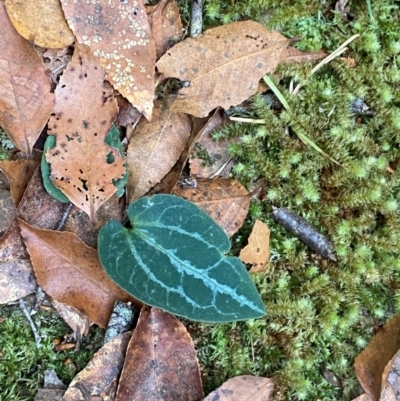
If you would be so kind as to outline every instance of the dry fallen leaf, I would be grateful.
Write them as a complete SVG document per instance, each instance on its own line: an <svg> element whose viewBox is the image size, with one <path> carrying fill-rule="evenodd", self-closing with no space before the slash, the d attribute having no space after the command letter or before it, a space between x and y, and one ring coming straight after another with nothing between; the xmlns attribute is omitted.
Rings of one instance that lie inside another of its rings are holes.
<svg viewBox="0 0 400 401"><path fill-rule="evenodd" d="M203 401L272 401L274 389L274 378L268 378L258 377L247 375L239 376L230 379L217 389L208 395Z"/></svg>
<svg viewBox="0 0 400 401"><path fill-rule="evenodd" d="M373 401L379 400L381 394L382 384L382 378L384 383L386 379L383 375L386 366L400 348L400 314L397 314L384 325L373 338L366 348L356 357L354 365L360 384Z"/></svg>
<svg viewBox="0 0 400 401"><path fill-rule="evenodd" d="M61 48L71 45L74 41L74 37L66 22L59 0L6 0L5 3L9 17L14 27L22 37L39 46L46 48Z"/></svg>
<svg viewBox="0 0 400 401"><path fill-rule="evenodd" d="M179 9L175 0L162 0L154 6L147 6L146 11L148 15L148 19L155 42L156 48L156 54L157 58L161 57L175 41L177 39L183 34L183 27L180 16Z"/></svg>
<svg viewBox="0 0 400 401"><path fill-rule="evenodd" d="M49 122L49 133L56 136L56 146L46 152L46 159L51 165L51 179L56 186L61 189L71 202L84 211L93 221L99 207L117 191L112 181L122 178L125 173L124 160L116 149L107 145L104 141L118 110L116 101L112 95L112 90L103 84L104 73L86 46L76 46L73 58L61 78L56 90L56 100L54 110ZM114 158L114 162L108 165L107 158L111 153Z"/></svg>
<svg viewBox="0 0 400 401"><path fill-rule="evenodd" d="M60 316L68 325L74 332L78 338L85 336L89 333L90 323L88 317L77 309L69 305L53 300L52 305L57 311Z"/></svg>
<svg viewBox="0 0 400 401"><path fill-rule="evenodd" d="M0 121L0 125L10 138L15 146L26 153L30 157L34 145L49 117L53 106L54 95L50 91L50 79L46 74L42 60L28 41L24 39L16 32L7 15L3 2L0 2Z"/></svg>
<svg viewBox="0 0 400 401"><path fill-rule="evenodd" d="M229 170L228 165L231 158L228 151L228 144L232 142L232 139L228 140L214 141L210 135L214 129L218 128L224 124L228 124L229 120L223 117L221 110L217 110L200 132L196 141L193 145L192 156L189 160L191 175L200 178L213 178L217 175L221 177L227 177Z"/></svg>
<svg viewBox="0 0 400 401"><path fill-rule="evenodd" d="M289 64L298 63L302 63L317 60L322 58L326 56L327 54L325 51L321 50L314 52L304 52L297 49L289 46L282 52L280 58L279 62L282 63Z"/></svg>
<svg viewBox="0 0 400 401"><path fill-rule="evenodd" d="M24 159L5 161L0 161L0 169L7 177L10 185L11 191L15 205L19 204L25 190L35 170L40 162L40 158L38 159Z"/></svg>
<svg viewBox="0 0 400 401"><path fill-rule="evenodd" d="M79 43L89 46L107 73L107 78L115 88L125 97L142 113L149 119L152 113L154 92L154 68L156 54L154 40L152 36L145 9L141 0L110 0L106 2L88 1L73 2L68 0L60 0L67 20Z"/></svg>
<svg viewBox="0 0 400 401"><path fill-rule="evenodd" d="M106 274L99 261L97 251L85 245L75 234L48 230L42 230L31 226L19 219L22 236L28 249L39 285L54 299L72 306L86 314L91 321L104 328L108 322L114 303L118 299L138 303L134 299L117 286Z"/></svg>
<svg viewBox="0 0 400 401"><path fill-rule="evenodd" d="M288 46L289 40L277 32L270 32L265 26L253 21L236 22L210 29L193 39L189 38L179 43L169 50L157 63L158 70L165 78L174 77L186 82L172 106L170 111L188 113L202 118L219 105L227 110L230 106L239 104L257 92L258 82L264 74L274 71L279 62L282 51Z"/></svg>
<svg viewBox="0 0 400 401"><path fill-rule="evenodd" d="M174 316L158 309L146 307L142 308L138 323L128 346L125 363L122 371L117 393L116 401L134 400L139 401L155 401L162 400L174 401L201 400L204 396L200 376L199 367L193 343L189 334L181 322Z"/></svg>
<svg viewBox="0 0 400 401"><path fill-rule="evenodd" d="M130 141L127 153L127 160L129 168L129 176L127 188L130 202L140 197L156 184L169 172L181 155L190 136L191 128L189 117L183 114L171 113L168 108L163 109L162 102L156 102L153 117L151 122L144 120L140 121Z"/></svg>
<svg viewBox="0 0 400 401"><path fill-rule="evenodd" d="M270 254L269 244L270 234L270 230L266 224L260 220L256 220L251 233L248 239L248 244L240 252L239 257L244 263L248 263L253 265L250 271L251 273L264 271L266 265L269 260Z"/></svg>
<svg viewBox="0 0 400 401"><path fill-rule="evenodd" d="M16 207L11 195L10 191L2 189L0 189L0 217L1 215L0 224L0 236L2 236L7 230L13 221L15 216Z"/></svg>
<svg viewBox="0 0 400 401"><path fill-rule="evenodd" d="M176 187L174 194L182 197L196 204L212 217L224 230L230 237L239 230L243 223L247 215L251 196L245 188L240 183L233 179L216 179L212 180L204 179L198 179L196 188L190 188Z"/></svg>
<svg viewBox="0 0 400 401"><path fill-rule="evenodd" d="M126 332L116 337L103 346L93 357L86 367L76 376L70 384L63 398L64 401L72 401L107 400L111 401L115 400L115 396L119 374L122 368L128 343L132 335L132 332Z"/></svg>

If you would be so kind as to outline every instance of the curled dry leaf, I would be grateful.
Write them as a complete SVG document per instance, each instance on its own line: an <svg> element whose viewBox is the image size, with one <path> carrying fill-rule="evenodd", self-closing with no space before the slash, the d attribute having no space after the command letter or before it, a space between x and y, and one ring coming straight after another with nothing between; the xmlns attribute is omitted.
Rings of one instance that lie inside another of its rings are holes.
<svg viewBox="0 0 400 401"><path fill-rule="evenodd" d="M138 401L161 400L188 401L186 400L200 401L204 396L200 376L199 367L193 343L189 334L181 322L174 316L156 308L150 308L146 306L142 308L138 323L128 346L127 355L118 387L116 401L134 400Z"/></svg>
<svg viewBox="0 0 400 401"><path fill-rule="evenodd" d="M90 320L102 327L106 327L109 318L115 301L118 299L137 303L134 299L117 286L107 275L101 266L96 251L83 243L75 234L48 230L43 230L30 226L21 220L19 220L22 236L28 249L39 285L54 299L72 306L86 314Z"/></svg>
<svg viewBox="0 0 400 401"><path fill-rule="evenodd" d="M148 19L155 42L156 48L156 54L157 58L161 57L174 42L177 39L183 34L183 27L180 16L179 9L175 0L161 0L156 6L147 6L146 9L148 15Z"/></svg>
<svg viewBox="0 0 400 401"><path fill-rule="evenodd" d="M105 138L118 111L116 100L112 97L112 90L103 84L105 74L86 46L76 46L74 55L61 79L56 91L56 100L55 107L49 122L49 133L56 136L56 146L46 152L46 159L51 165L51 180L76 206L84 211L93 221L99 207L116 192L116 188L113 184L113 180L121 179L125 173L124 160L116 149L105 144ZM115 162L110 164L106 161L111 153Z"/></svg>
<svg viewBox="0 0 400 401"><path fill-rule="evenodd" d="M149 119L152 113L154 92L155 45L152 36L145 9L141 0L110 0L106 2L88 1L73 2L69 0L60 0L67 20L79 43L89 46L107 73L107 78L114 87L125 97L142 113Z"/></svg>
<svg viewBox="0 0 400 401"><path fill-rule="evenodd" d="M231 158L228 151L228 145L231 140L213 141L210 135L212 131L221 125L229 123L229 120L223 117L221 110L217 110L200 132L191 152L192 156L189 160L191 175L201 178L214 178L216 175L221 176L227 176L229 171L228 163Z"/></svg>
<svg viewBox="0 0 400 401"><path fill-rule="evenodd" d="M33 174L40 162L40 157L38 160L34 159L23 159L8 161L0 161L0 169L7 177L10 185L11 191L12 196L16 206L18 206L25 190Z"/></svg>
<svg viewBox="0 0 400 401"><path fill-rule="evenodd" d="M397 314L384 325L374 337L365 349L356 357L354 365L356 373L362 387L372 400L376 401L380 399L382 389L387 377L387 372L384 376L385 368L388 363L398 351L400 348L400 314Z"/></svg>
<svg viewBox="0 0 400 401"><path fill-rule="evenodd" d="M269 260L270 254L269 244L270 234L270 230L266 224L260 220L256 220L251 233L248 239L248 244L240 252L239 257L244 263L248 263L253 265L250 271L252 273L257 272L264 271L266 265Z"/></svg>
<svg viewBox="0 0 400 401"><path fill-rule="evenodd" d="M240 183L233 179L216 179L212 180L206 179L198 179L196 188L191 188L175 187L174 194L182 197L194 203L201 208L213 218L224 230L230 237L239 230L247 216L251 195Z"/></svg>
<svg viewBox="0 0 400 401"><path fill-rule="evenodd" d="M26 153L30 157L34 145L49 117L53 106L54 95L50 91L50 79L46 74L42 60L28 41L24 39L16 32L7 15L4 4L0 1L0 121L0 125L10 138L15 146Z"/></svg>
<svg viewBox="0 0 400 401"><path fill-rule="evenodd" d="M116 337L103 346L93 357L86 367L76 376L70 384L63 398L64 401L103 400L115 400L115 395L117 387L117 381L124 362L125 355L127 346L133 332L127 332Z"/></svg>
<svg viewBox="0 0 400 401"><path fill-rule="evenodd" d="M89 333L90 323L88 317L77 309L69 305L53 300L51 305L56 309L58 313L62 318L75 333L77 338L82 338L80 337L85 336Z"/></svg>
<svg viewBox="0 0 400 401"><path fill-rule="evenodd" d="M247 375L239 376L230 379L217 389L208 395L203 401L213 401L217 400L222 401L273 401L274 383L274 378L268 378L258 377Z"/></svg>
<svg viewBox="0 0 400 401"><path fill-rule="evenodd" d="M130 141L127 153L127 158L129 169L129 176L127 188L130 202L134 201L143 195L156 184L169 172L181 155L190 136L191 128L189 117L183 114L171 113L170 108L163 109L162 103L157 101L152 121L150 122L144 120L140 121Z"/></svg>
<svg viewBox="0 0 400 401"><path fill-rule="evenodd" d="M289 40L277 32L270 32L265 26L253 21L240 21L210 29L193 39L189 38L179 43L169 50L157 63L158 70L165 78L174 77L189 83L180 90L178 97L171 107L171 111L188 113L199 117L203 117L219 105L227 110L230 106L239 104L257 92L258 82L264 74L274 71L279 62L282 51L288 46Z"/></svg>
<svg viewBox="0 0 400 401"><path fill-rule="evenodd" d="M59 0L25 0L22 2L18 0L6 0L5 3L9 17L14 27L22 37L39 46L46 48L61 48L71 45L74 41L74 37L68 26L63 14Z"/></svg>

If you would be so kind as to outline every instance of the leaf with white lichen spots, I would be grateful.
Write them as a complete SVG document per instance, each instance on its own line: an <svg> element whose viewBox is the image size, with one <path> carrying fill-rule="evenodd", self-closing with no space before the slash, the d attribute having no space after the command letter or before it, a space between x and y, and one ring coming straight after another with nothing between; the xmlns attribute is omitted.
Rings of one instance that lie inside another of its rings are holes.
<svg viewBox="0 0 400 401"><path fill-rule="evenodd" d="M141 0L110 0L106 2L97 1L75 2L68 0L61 0L62 7L69 25L79 43L89 46L92 52L98 59L105 70L110 83L140 111L149 119L152 115L154 91L154 74L156 53L155 46L145 9Z"/></svg>

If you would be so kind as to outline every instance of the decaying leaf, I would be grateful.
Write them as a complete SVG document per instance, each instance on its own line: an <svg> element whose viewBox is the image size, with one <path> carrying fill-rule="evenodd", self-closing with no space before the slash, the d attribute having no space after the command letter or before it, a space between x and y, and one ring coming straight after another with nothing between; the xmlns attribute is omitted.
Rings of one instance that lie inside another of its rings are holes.
<svg viewBox="0 0 400 401"><path fill-rule="evenodd" d="M23 159L8 161L0 161L0 169L7 177L10 184L11 192L14 202L17 207L29 182L35 170L39 164L40 157L38 160L32 159Z"/></svg>
<svg viewBox="0 0 400 401"><path fill-rule="evenodd" d="M229 170L227 167L231 158L228 151L228 144L232 140L213 141L210 135L214 129L221 126L221 125L229 123L228 119L224 118L221 110L217 110L200 132L191 152L191 157L189 160L191 175L200 178L213 178L217 175L226 177Z"/></svg>
<svg viewBox="0 0 400 401"><path fill-rule="evenodd" d="M56 100L55 107L49 122L49 133L56 136L56 146L46 152L46 159L51 165L51 180L76 206L84 211L93 220L99 207L116 192L116 188L113 184L113 180L121 179L125 173L124 160L116 149L106 144L105 139L118 110L116 101L112 95L112 90L103 84L104 73L86 46L76 46L73 58L64 73L56 90ZM106 161L111 153L114 162L110 164Z"/></svg>
<svg viewBox="0 0 400 401"><path fill-rule="evenodd" d="M58 313L62 318L74 332L80 338L87 335L89 333L90 323L88 317L77 309L69 305L63 303L56 300L52 300L52 306L56 309Z"/></svg>
<svg viewBox="0 0 400 401"><path fill-rule="evenodd" d="M2 189L0 189L0 217L1 215L0 224L0 235L1 237L9 227L14 220L16 207L11 195L10 191Z"/></svg>
<svg viewBox="0 0 400 401"><path fill-rule="evenodd" d="M199 367L193 343L189 334L181 322L174 316L156 308L150 308L146 306L142 308L137 326L128 345L127 354L117 392L116 401L137 400L135 401L166 400L176 401L201 400L204 396L200 376Z"/></svg>
<svg viewBox="0 0 400 401"><path fill-rule="evenodd" d="M252 273L257 272L264 271L266 265L269 260L270 253L269 244L270 234L270 230L266 224L260 220L256 220L251 233L248 239L248 244L240 252L239 257L244 263L248 263L253 265L250 271Z"/></svg>
<svg viewBox="0 0 400 401"><path fill-rule="evenodd" d="M203 401L213 401L217 400L222 401L273 401L274 383L274 378L266 378L247 375L243 376L238 376L230 379L217 389L208 395Z"/></svg>
<svg viewBox="0 0 400 401"><path fill-rule="evenodd" d="M279 63L291 64L296 63L302 63L317 60L322 58L326 56L326 51L321 50L314 52L304 52L297 49L289 46L281 54Z"/></svg>
<svg viewBox="0 0 400 401"><path fill-rule="evenodd" d="M141 0L110 0L106 2L88 1L73 2L68 0L60 0L67 20L79 43L89 46L107 73L107 78L115 88L149 119L152 113L154 92L154 70L156 51L145 9Z"/></svg>
<svg viewBox="0 0 400 401"><path fill-rule="evenodd" d="M26 0L22 1L16 0L6 0L5 3L9 17L14 27L22 37L39 46L46 48L61 48L71 45L74 41L74 37L65 20L60 4L59 0Z"/></svg>
<svg viewBox="0 0 400 401"><path fill-rule="evenodd" d="M72 306L86 314L90 320L102 327L106 327L114 303L116 299L135 302L135 300L118 287L106 274L100 264L96 251L87 246L72 233L43 230L30 226L21 220L19 220L22 236L29 252L38 282L45 292L57 300Z"/></svg>
<svg viewBox="0 0 400 401"><path fill-rule="evenodd" d="M198 179L196 188L191 188L175 187L174 194L182 197L194 203L201 208L213 218L224 230L230 237L239 230L243 223L247 215L250 201L250 194L240 183L233 179L216 179L212 180L204 179Z"/></svg>
<svg viewBox="0 0 400 401"><path fill-rule="evenodd" d="M103 346L93 357L86 367L74 378L64 396L63 401L70 401L107 400L111 401L115 400L115 396L119 374L122 368L128 343L132 335L132 332L127 332L116 337Z"/></svg>
<svg viewBox="0 0 400 401"><path fill-rule="evenodd" d="M289 40L277 32L271 32L265 27L255 21L240 21L210 29L193 39L189 38L179 43L169 50L157 63L158 70L165 78L174 77L188 83L180 91L178 97L171 107L171 111L188 113L200 117L206 116L210 111L218 106L228 109L230 106L239 104L257 92L258 82L265 73L273 72L279 62L282 51L288 46Z"/></svg>
<svg viewBox="0 0 400 401"><path fill-rule="evenodd" d="M34 145L49 117L53 106L54 95L50 91L50 78L46 75L43 62L32 46L15 31L6 13L4 3L0 1L0 121L0 125L10 138L15 146L30 156Z"/></svg>
<svg viewBox="0 0 400 401"><path fill-rule="evenodd" d="M384 372L387 365L400 348L400 314L397 314L384 325L374 337L365 349L356 357L354 365L358 378L363 388L373 401L380 400L382 386L385 382Z"/></svg>
<svg viewBox="0 0 400 401"><path fill-rule="evenodd" d="M140 121L130 141L127 153L127 158L129 169L129 176L127 188L130 202L140 197L161 180L171 169L179 158L190 136L191 128L189 117L183 114L172 113L168 108L163 109L161 102L157 102L154 111L152 121L150 122L144 120Z"/></svg>
<svg viewBox="0 0 400 401"><path fill-rule="evenodd" d="M146 9L148 15L148 19L155 42L156 48L156 55L158 59L160 57L165 53L172 43L182 35L183 31L183 27L180 16L179 9L175 0L162 0L154 6L147 6Z"/></svg>

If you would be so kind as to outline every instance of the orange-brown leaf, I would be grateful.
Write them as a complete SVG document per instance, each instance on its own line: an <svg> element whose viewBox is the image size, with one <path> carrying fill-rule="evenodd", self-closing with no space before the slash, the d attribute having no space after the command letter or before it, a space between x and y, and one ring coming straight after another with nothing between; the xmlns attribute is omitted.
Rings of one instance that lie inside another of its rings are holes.
<svg viewBox="0 0 400 401"><path fill-rule="evenodd" d="M151 122L144 120L140 121L130 141L127 153L127 158L129 169L128 192L130 202L140 197L161 180L171 169L179 158L190 136L191 126L190 121L188 116L183 114L171 113L169 109L162 109L162 105L159 101L154 110L154 115Z"/></svg>
<svg viewBox="0 0 400 401"><path fill-rule="evenodd" d="M8 14L15 28L21 36L39 46L46 48L60 48L68 46L74 42L74 37L65 20L60 4L59 0L6 0L5 3Z"/></svg>
<svg viewBox="0 0 400 401"><path fill-rule="evenodd" d="M56 146L46 152L46 159L51 165L51 178L54 184L63 191L70 201L85 212L93 220L99 207L117 191L112 181L122 178L125 173L124 160L116 149L109 146L104 142L113 120L118 111L117 103L112 95L112 91L104 82L104 73L86 46L76 46L74 55L56 90L56 103L49 124L49 133L56 136ZM107 163L108 154L113 154L114 160L112 164Z"/></svg>
<svg viewBox="0 0 400 401"><path fill-rule="evenodd" d="M123 365L126 351L132 332L126 332L114 338L97 351L86 367L73 379L63 397L63 401L102 400L115 400L115 396L117 385L117 380Z"/></svg>
<svg viewBox="0 0 400 401"><path fill-rule="evenodd" d="M155 42L156 48L156 54L157 58L161 57L167 50L175 40L181 36L183 32L183 27L180 16L179 9L175 0L161 0L156 6L147 6L146 10L148 14L148 18L149 22Z"/></svg>
<svg viewBox="0 0 400 401"><path fill-rule="evenodd" d="M257 92L258 82L263 75L273 71L279 62L282 51L288 46L289 40L277 32L271 32L265 27L255 21L243 21L232 23L207 30L195 38L189 38L171 48L157 63L158 70L165 77L175 77L187 83L180 91L178 97L173 104L171 110L175 112L182 112L201 117L207 116L210 111L218 106L228 109L230 106L239 104Z"/></svg>
<svg viewBox="0 0 400 401"><path fill-rule="evenodd" d="M31 226L19 219L22 236L28 249L39 285L54 299L72 306L86 314L90 320L102 327L106 327L109 318L115 301L119 299L125 301L135 301L109 278L101 266L96 250L87 246L74 234L70 233L39 229Z"/></svg>
<svg viewBox="0 0 400 401"><path fill-rule="evenodd" d="M212 401L216 400L223 401L272 401L274 390L274 379L247 375L239 376L230 379L217 389L208 395L203 401Z"/></svg>
<svg viewBox="0 0 400 401"><path fill-rule="evenodd" d="M240 252L239 257L244 263L248 263L253 265L250 271L252 273L257 272L264 271L266 265L269 260L270 254L269 244L270 234L270 230L266 224L260 220L256 220L251 233L248 239L248 244Z"/></svg>
<svg viewBox="0 0 400 401"><path fill-rule="evenodd" d="M357 376L363 388L373 401L379 400L381 394L381 390L385 381L382 382L383 375L386 366L400 348L400 314L397 314L384 325L374 337L365 349L356 357L354 365Z"/></svg>
<svg viewBox="0 0 400 401"><path fill-rule="evenodd" d="M247 215L250 201L250 194L239 182L233 179L198 179L196 188L189 188L177 187L174 193L196 204L212 217L224 230L230 237L239 230L243 223Z"/></svg>
<svg viewBox="0 0 400 401"><path fill-rule="evenodd" d="M107 78L115 88L149 119L152 113L154 92L154 69L156 53L154 41L147 18L146 12L141 0L111 0L104 2L94 2L84 1L74 2L67 0L61 0L62 6L68 23L79 43L89 46L104 68L107 74Z"/></svg>
<svg viewBox="0 0 400 401"><path fill-rule="evenodd" d="M0 124L17 148L30 155L33 147L41 131L47 122L53 107L54 96L50 91L50 78L46 75L43 62L30 43L24 39L16 32L7 15L3 2L0 2L0 118Z"/></svg>
<svg viewBox="0 0 400 401"><path fill-rule="evenodd" d="M138 323L128 346L127 353L117 392L116 401L137 400L135 401L165 400L172 401L201 400L204 396L201 383L199 368L193 343L186 329L180 321L172 315L155 308L143 307L140 316Z"/></svg>

